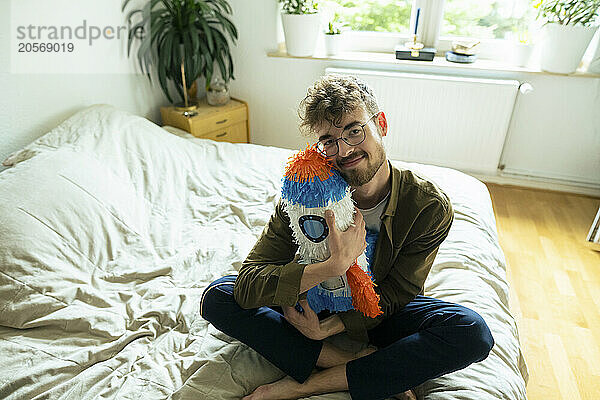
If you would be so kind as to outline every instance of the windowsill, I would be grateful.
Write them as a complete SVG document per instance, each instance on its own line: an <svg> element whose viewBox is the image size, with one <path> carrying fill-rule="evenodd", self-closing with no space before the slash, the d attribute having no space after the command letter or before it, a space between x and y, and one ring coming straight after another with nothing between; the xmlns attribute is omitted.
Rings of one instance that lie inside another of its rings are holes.
<svg viewBox="0 0 600 400"><path fill-rule="evenodd" d="M509 72L550 75L566 77L577 77L600 78L600 74L585 72L585 66L578 69L575 73L569 74L560 74L543 71L539 68L519 67L493 60L477 59L474 63L468 64L455 63L447 61L444 57L436 56L433 61L423 61L397 60L394 53L370 52L342 52L334 56L330 56L317 52L314 56L304 57L290 56L282 45L279 50L267 53L268 57L290 58L333 61L364 62L383 64L390 64L423 67L432 67L444 69L487 71L500 72Z"/></svg>

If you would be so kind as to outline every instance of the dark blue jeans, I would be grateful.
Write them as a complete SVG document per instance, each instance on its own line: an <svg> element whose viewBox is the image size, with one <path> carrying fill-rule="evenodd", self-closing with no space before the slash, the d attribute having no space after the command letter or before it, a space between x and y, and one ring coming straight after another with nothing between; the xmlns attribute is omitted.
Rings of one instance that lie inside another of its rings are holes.
<svg viewBox="0 0 600 400"><path fill-rule="evenodd" d="M466 367L471 364L485 359L495 343L488 327L480 315L466 307L419 295L402 309L368 332L369 342L380 349L369 355L346 363L346 373L351 399L383 399L410 389L426 381ZM200 312L203 317L221 331L248 345L288 375L302 383L309 377L315 366L322 347L322 342L307 338L284 319L281 313L270 307L262 307L254 309L242 309L234 300L233 291L236 275L230 275L219 279L209 285L202 296Z"/></svg>

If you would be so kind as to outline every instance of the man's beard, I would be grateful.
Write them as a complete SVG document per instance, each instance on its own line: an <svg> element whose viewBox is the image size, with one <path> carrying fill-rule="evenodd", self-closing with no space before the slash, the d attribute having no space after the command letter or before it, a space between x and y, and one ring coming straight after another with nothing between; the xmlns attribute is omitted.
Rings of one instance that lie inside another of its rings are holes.
<svg viewBox="0 0 600 400"><path fill-rule="evenodd" d="M367 183L372 179L386 159L383 146L379 143L376 143L376 152L373 155L373 159L367 154L363 152L366 157L367 164L365 168L357 168L350 170L339 170L342 176L351 187L360 187ZM353 155L354 158L357 155Z"/></svg>

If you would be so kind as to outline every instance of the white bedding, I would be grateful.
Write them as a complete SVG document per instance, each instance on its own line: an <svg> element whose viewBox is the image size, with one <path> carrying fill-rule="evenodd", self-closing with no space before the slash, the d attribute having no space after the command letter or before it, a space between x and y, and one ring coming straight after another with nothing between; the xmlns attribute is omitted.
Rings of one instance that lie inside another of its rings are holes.
<svg viewBox="0 0 600 400"><path fill-rule="evenodd" d="M82 399L101 398L134 399L237 399L258 386L281 377L281 373L255 352L211 327L198 315L199 297L208 283L225 274L235 272L267 222L278 196L282 169L290 150L255 145L220 143L173 134L141 118L101 104L82 111L4 162L11 167L0 174L0 399ZM485 185L475 179L452 169L394 162L434 180L452 199L456 221L440 250L426 285L426 295L470 306L485 318L497 342L487 360L460 371L428 382L418 388L418 396L428 399L524 399L527 369L521 354L515 322L509 311L504 255L499 247L490 197ZM347 392L312 397L317 399L349 399Z"/></svg>

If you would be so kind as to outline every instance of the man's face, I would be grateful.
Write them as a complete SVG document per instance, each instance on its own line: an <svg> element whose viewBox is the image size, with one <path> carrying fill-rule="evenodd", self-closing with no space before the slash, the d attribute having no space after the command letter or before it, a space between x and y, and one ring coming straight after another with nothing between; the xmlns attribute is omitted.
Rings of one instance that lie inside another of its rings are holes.
<svg viewBox="0 0 600 400"><path fill-rule="evenodd" d="M365 138L363 142L355 146L349 145L342 140L337 141L339 149L336 155L327 158L337 170L338 169L349 185L353 187L359 187L369 182L379 169L386 159L385 151L382 144L382 140L378 130L377 124L378 118L367 113L362 107L359 107L352 112L345 114L339 126L334 126L326 122L317 130L317 137L319 141L331 139L339 139L342 135L342 131L350 132L354 129L360 129L361 125L365 124L363 128L365 134Z"/></svg>

